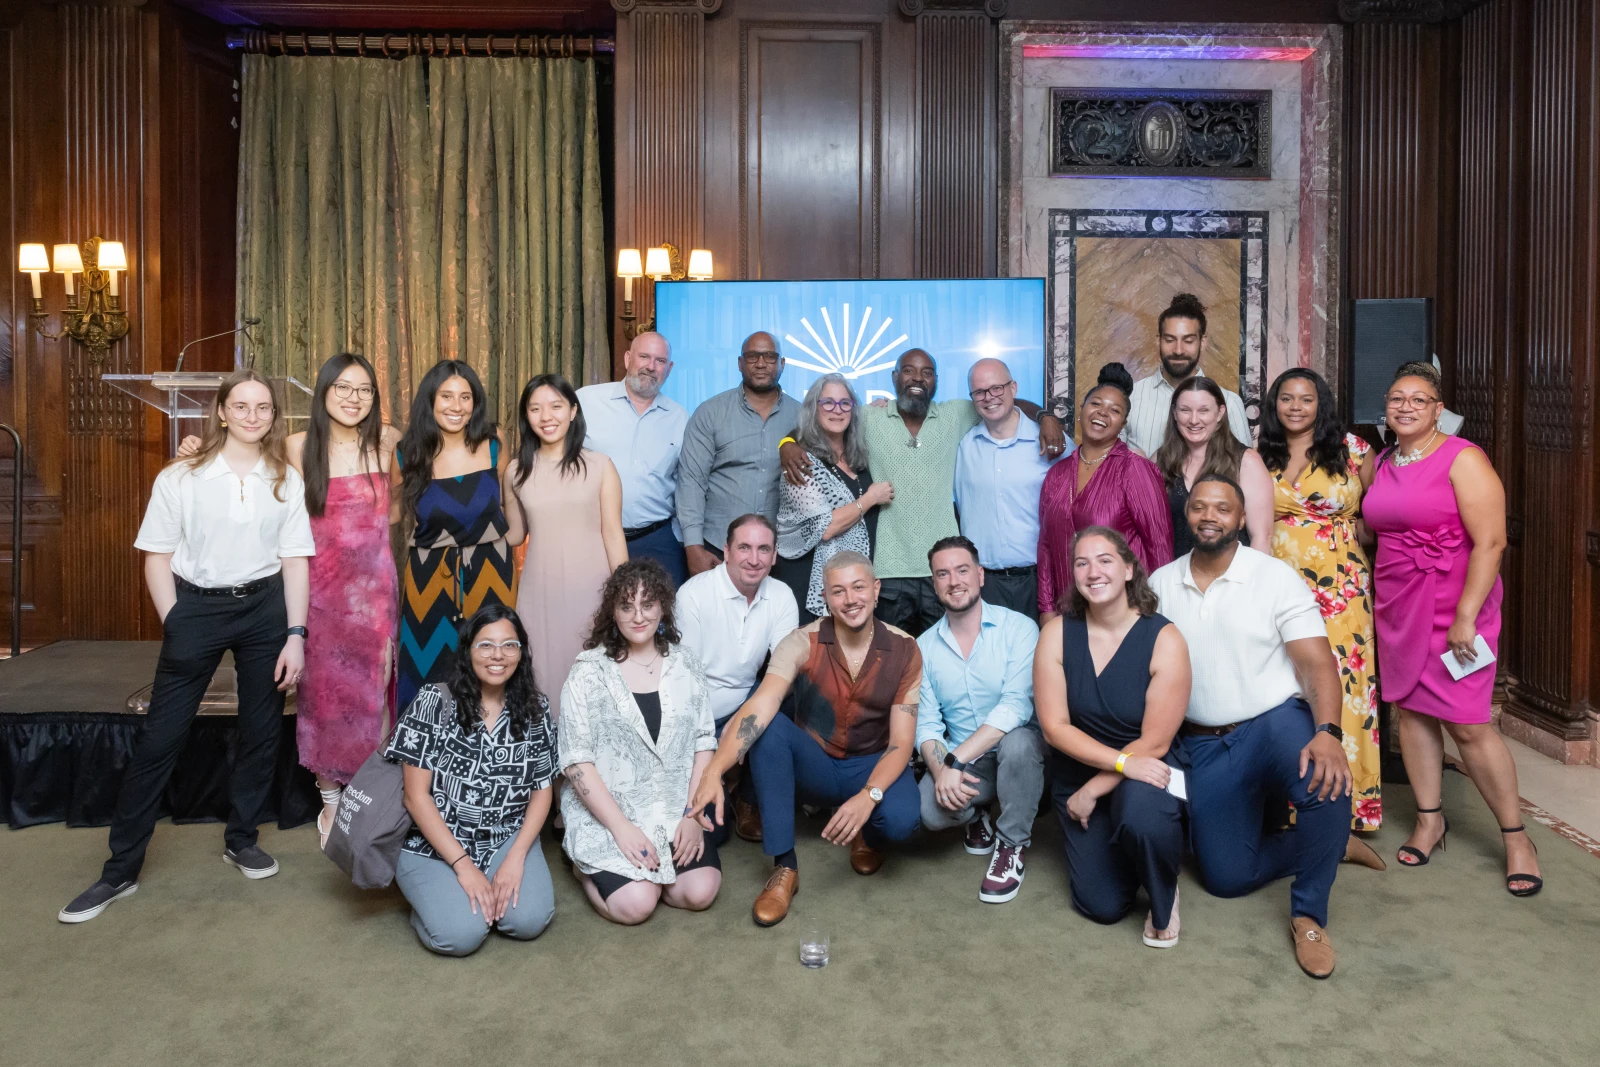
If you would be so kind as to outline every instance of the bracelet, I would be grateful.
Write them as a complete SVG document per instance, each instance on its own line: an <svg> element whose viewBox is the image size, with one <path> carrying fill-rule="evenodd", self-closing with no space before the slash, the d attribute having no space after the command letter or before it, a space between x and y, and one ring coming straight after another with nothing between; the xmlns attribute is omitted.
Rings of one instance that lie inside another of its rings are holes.
<svg viewBox="0 0 1600 1067"><path fill-rule="evenodd" d="M1129 758L1129 753L1124 752L1119 754L1114 766L1114 770L1119 774L1125 774L1125 766L1126 762Z"/></svg>
<svg viewBox="0 0 1600 1067"><path fill-rule="evenodd" d="M456 861L453 861L450 865L453 872L457 864L463 859L469 859L471 855L465 853L460 857L458 857Z"/></svg>
<svg viewBox="0 0 1600 1067"><path fill-rule="evenodd" d="M859 496L854 502L858 509L858 516L864 519L864 512Z"/></svg>
<svg viewBox="0 0 1600 1067"><path fill-rule="evenodd" d="M778 446L780 449L786 444L799 444L792 436L787 436L779 440Z"/></svg>

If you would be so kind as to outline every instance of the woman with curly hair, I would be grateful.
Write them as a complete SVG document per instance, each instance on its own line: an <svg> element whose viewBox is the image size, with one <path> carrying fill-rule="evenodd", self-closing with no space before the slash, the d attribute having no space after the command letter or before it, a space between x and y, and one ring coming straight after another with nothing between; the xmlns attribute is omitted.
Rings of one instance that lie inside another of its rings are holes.
<svg viewBox="0 0 1600 1067"><path fill-rule="evenodd" d="M711 906L721 886L721 869L716 849L692 815L687 803L718 744L702 666L693 652L679 641L670 576L655 559L624 562L606 580L590 633L564 685L561 697L560 766L571 786L563 791L564 846L591 905L605 918L623 925L641 924L662 904L697 912Z"/></svg>
<svg viewBox="0 0 1600 1067"><path fill-rule="evenodd" d="M515 612L499 603L489 603L461 626L448 683L426 683L401 717L384 757L403 764L405 805L415 823L397 863L396 882L414 910L410 922L425 947L442 955L465 956L477 950L493 927L506 936L523 941L539 936L554 915L553 885L537 838L551 807L551 788L556 774L553 729L546 697L540 692L526 651L527 635Z"/></svg>
<svg viewBox="0 0 1600 1067"><path fill-rule="evenodd" d="M1374 472L1371 445L1344 430L1337 416L1331 391L1321 376L1305 368L1291 368L1273 381L1263 406L1258 448L1274 483L1274 516L1270 552L1299 572L1316 597L1336 659L1343 688L1341 726L1353 777L1351 826L1354 831L1376 831L1382 816L1372 597L1368 558L1357 538L1361 500ZM1382 870L1384 863L1375 852L1353 845L1364 864Z"/></svg>

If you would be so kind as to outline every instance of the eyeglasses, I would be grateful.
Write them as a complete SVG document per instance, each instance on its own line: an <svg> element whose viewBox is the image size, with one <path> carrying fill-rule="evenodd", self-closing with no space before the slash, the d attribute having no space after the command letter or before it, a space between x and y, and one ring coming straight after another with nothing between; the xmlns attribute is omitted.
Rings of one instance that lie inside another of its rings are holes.
<svg viewBox="0 0 1600 1067"><path fill-rule="evenodd" d="M510 655L519 654L522 647L520 640L513 640L497 643L487 640L475 642L472 648L475 653L486 656L491 656L497 653Z"/></svg>
<svg viewBox="0 0 1600 1067"><path fill-rule="evenodd" d="M247 417L253 412L260 418L270 418L274 415L275 407L273 403L268 402L252 405L242 402L234 402L226 405L227 412L234 418L242 419Z"/></svg>
<svg viewBox="0 0 1600 1067"><path fill-rule="evenodd" d="M339 399L348 399L353 395L363 401L371 400L375 394L374 388L370 385L355 386L347 382L337 381L332 385L332 390Z"/></svg>
<svg viewBox="0 0 1600 1067"><path fill-rule="evenodd" d="M970 399L975 402L982 402L986 400L996 400L1001 398L1008 387L1014 383L1009 380L1004 383L983 389L974 390L970 392Z"/></svg>
<svg viewBox="0 0 1600 1067"><path fill-rule="evenodd" d="M1421 409L1430 404L1440 402L1438 397L1420 396L1387 395L1385 399L1386 407L1393 409Z"/></svg>
<svg viewBox="0 0 1600 1067"><path fill-rule="evenodd" d="M776 365L780 359L779 353L771 351L747 351L741 353L741 359L753 365Z"/></svg>
<svg viewBox="0 0 1600 1067"><path fill-rule="evenodd" d="M848 398L841 399L827 398L818 399L818 407L829 412L842 413L848 413L852 411L855 405L853 400Z"/></svg>

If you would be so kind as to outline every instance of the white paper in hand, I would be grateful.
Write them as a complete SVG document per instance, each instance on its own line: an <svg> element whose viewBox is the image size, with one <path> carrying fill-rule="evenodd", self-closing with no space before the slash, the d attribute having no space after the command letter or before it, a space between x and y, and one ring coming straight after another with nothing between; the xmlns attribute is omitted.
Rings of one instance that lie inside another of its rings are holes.
<svg viewBox="0 0 1600 1067"><path fill-rule="evenodd" d="M1186 802L1187 798L1185 772L1178 768L1169 768L1170 776L1166 791L1177 798Z"/></svg>
<svg viewBox="0 0 1600 1067"><path fill-rule="evenodd" d="M1476 636L1474 647L1476 659L1469 663L1463 664L1456 657L1453 651L1446 651L1440 658L1453 679L1458 680L1494 663L1496 658L1481 635Z"/></svg>

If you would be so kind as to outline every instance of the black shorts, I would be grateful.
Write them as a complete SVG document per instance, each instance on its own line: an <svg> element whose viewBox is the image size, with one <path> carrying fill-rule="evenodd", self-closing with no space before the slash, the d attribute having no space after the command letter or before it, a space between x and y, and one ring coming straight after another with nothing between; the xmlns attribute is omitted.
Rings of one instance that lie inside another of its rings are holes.
<svg viewBox="0 0 1600 1067"><path fill-rule="evenodd" d="M608 899L612 894L627 885L644 879L635 879L605 871L597 871L588 875L603 900ZM689 864L676 866L676 873L681 874L694 870L705 868L721 869L719 856L711 834L704 835L704 849L700 857Z"/></svg>

